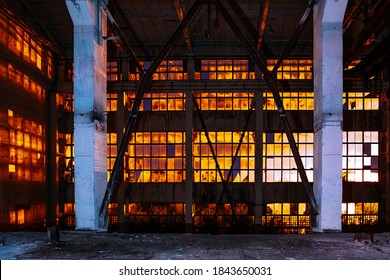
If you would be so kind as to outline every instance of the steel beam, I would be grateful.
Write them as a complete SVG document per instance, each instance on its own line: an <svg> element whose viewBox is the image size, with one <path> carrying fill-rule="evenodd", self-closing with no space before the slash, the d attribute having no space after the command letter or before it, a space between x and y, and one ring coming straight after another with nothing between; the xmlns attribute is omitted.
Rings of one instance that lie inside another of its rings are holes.
<svg viewBox="0 0 390 280"><path fill-rule="evenodd" d="M222 202L223 196L226 194L228 201L231 206L233 219L235 219L236 225L238 222L233 205L233 201L228 190L228 181L230 176L228 176L225 180L222 171L219 165L215 151L210 138L208 132L205 122L201 113L201 110L193 94L193 102L195 106L197 112L203 129L214 160L216 165L218 174L220 177L222 182L223 188L219 199L217 203L217 207L215 212L214 215L215 226L217 226L216 219L219 208Z"/></svg>
<svg viewBox="0 0 390 280"><path fill-rule="evenodd" d="M182 21L184 17L185 13L185 6L184 8L180 0L173 0L174 5L176 10L177 18L178 16L179 21ZM188 28L186 28L184 32L185 41L189 52L191 53L193 52L191 36L190 37L190 32Z"/></svg>
<svg viewBox="0 0 390 280"><path fill-rule="evenodd" d="M105 11L110 22L111 23L115 33L118 35L121 41L124 45L125 49L129 54L131 58L135 61L136 65L137 68L141 75L141 77L144 73L144 70L139 61L135 53L124 35L110 12L106 5L102 2L101 5L104 11Z"/></svg>
<svg viewBox="0 0 390 280"><path fill-rule="evenodd" d="M266 0L264 6L262 17L259 26L259 34L257 42L257 51L260 51L266 27L266 23L269 11L270 5L270 0Z"/></svg>
<svg viewBox="0 0 390 280"><path fill-rule="evenodd" d="M239 151L243 142L244 137L246 132L248 131L248 127L251 115L252 110L253 112L254 98L251 103L251 106L248 113L246 117L245 124L242 133L241 133L239 142L232 160L232 164L229 170L228 175L223 185L223 189L218 200L216 209L214 215L214 220L216 220L216 217L219 209L222 203L223 197L226 192L226 194L229 202L231 206L232 210L232 212L233 218L238 226L238 220L236 214L235 216L235 211L233 206L233 202L230 196L230 194L228 188L229 182L232 175L234 164L238 156Z"/></svg>
<svg viewBox="0 0 390 280"><path fill-rule="evenodd" d="M316 3L316 1L314 0L310 1L309 5L306 9L300 21L296 27L284 50L283 51L273 69L271 75L276 75L277 70L281 64L283 60L290 52L294 45L297 41L302 32L302 31L309 20L311 18L309 17Z"/></svg>
<svg viewBox="0 0 390 280"><path fill-rule="evenodd" d="M258 32L256 28L252 23L244 12L241 7L237 2L236 0L226 0L226 3L230 6L232 11L236 14L237 18L247 29L249 33L253 40L257 41L258 39ZM271 49L265 41L263 41L261 45L261 50L268 56L273 56L275 55Z"/></svg>
<svg viewBox="0 0 390 280"><path fill-rule="evenodd" d="M130 138L134 128L141 103L144 94L150 87L153 79L153 75L160 65L163 60L167 57L182 35L185 30L193 20L201 8L203 4L207 2L206 0L197 0L193 5L180 23L148 70L142 77L137 91L135 99L124 133L113 168L100 209L99 214L99 220L102 225L106 225L108 217L107 214L107 208L113 193L120 180L120 175L122 174L124 157Z"/></svg>
<svg viewBox="0 0 390 280"><path fill-rule="evenodd" d="M118 0L110 0L110 6L113 5L118 12L121 17L124 21L126 26L129 30L135 41L137 42L140 49L143 53L145 56L149 57L150 55L147 50L145 46L141 41L136 31L133 27L127 16L125 14L123 10L117 1Z"/></svg>
<svg viewBox="0 0 390 280"><path fill-rule="evenodd" d="M301 179L306 189L311 208L311 218L312 226L315 226L316 222L316 216L318 213L318 208L312 188L308 180L296 143L287 118L274 76L269 72L264 62L257 53L255 48L251 44L222 4L219 0L214 0L216 6L232 29L233 31L240 40L256 64L260 69L264 76L264 79L271 91L276 104L277 105L282 124L286 133Z"/></svg>

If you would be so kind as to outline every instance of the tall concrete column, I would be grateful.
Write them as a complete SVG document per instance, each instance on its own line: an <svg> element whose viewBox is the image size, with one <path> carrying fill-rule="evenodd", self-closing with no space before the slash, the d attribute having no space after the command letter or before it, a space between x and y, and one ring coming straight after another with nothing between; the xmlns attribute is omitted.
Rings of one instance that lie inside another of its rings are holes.
<svg viewBox="0 0 390 280"><path fill-rule="evenodd" d="M343 114L342 103L343 81L343 47L342 26L347 0L332 1L328 0L319 2L314 9L313 19L314 25L313 29L314 33L314 91L315 97L314 120L314 191L319 209L316 231L323 232L333 231L337 232L341 230L342 178L342 118Z"/></svg>
<svg viewBox="0 0 390 280"><path fill-rule="evenodd" d="M74 25L74 142L75 184L76 230L101 230L98 217L99 210L107 184L107 155L106 128L107 124L106 115L106 59L107 53L106 44L101 35L106 26L106 18L97 0L65 0Z"/></svg>

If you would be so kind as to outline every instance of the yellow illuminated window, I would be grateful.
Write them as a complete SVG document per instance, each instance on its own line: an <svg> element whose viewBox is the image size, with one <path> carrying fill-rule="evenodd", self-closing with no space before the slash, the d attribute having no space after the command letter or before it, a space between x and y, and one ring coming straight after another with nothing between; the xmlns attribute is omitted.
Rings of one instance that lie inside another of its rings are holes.
<svg viewBox="0 0 390 280"><path fill-rule="evenodd" d="M74 215L75 213L75 204L73 203L64 203L64 214L67 215Z"/></svg>
<svg viewBox="0 0 390 280"><path fill-rule="evenodd" d="M74 158L74 145L73 134L67 133L69 134L65 134L65 167L63 171L64 173L64 178L65 182L69 183L73 183L74 181L74 162L73 164Z"/></svg>
<svg viewBox="0 0 390 280"><path fill-rule="evenodd" d="M74 110L74 101L73 94L61 94L62 98L61 104L66 112L73 112Z"/></svg>
<svg viewBox="0 0 390 280"><path fill-rule="evenodd" d="M202 110L250 110L254 94L245 92L220 92L202 93L196 92L194 94L199 107Z"/></svg>
<svg viewBox="0 0 390 280"><path fill-rule="evenodd" d="M209 137L212 143L214 151L216 155L217 163L215 160L207 140L206 134L203 132L196 132L193 137L194 141L193 156L194 182L220 182L228 180L232 182L254 182L255 172L255 141L253 132L246 132L239 150L237 157L234 162L232 162L240 141L241 132L209 132ZM222 179L218 168L218 166L222 174ZM229 175L230 170L232 170L230 176Z"/></svg>
<svg viewBox="0 0 390 280"><path fill-rule="evenodd" d="M107 162L108 172L107 176L108 176L107 180L109 180L114 164L117 154L117 134L115 133L107 133Z"/></svg>
<svg viewBox="0 0 390 280"><path fill-rule="evenodd" d="M287 110L314 110L314 92L280 92L280 96L282 100L284 109ZM277 106L274 99L272 92L264 92L263 95L263 110L277 110Z"/></svg>
<svg viewBox="0 0 390 280"><path fill-rule="evenodd" d="M14 84L21 88L25 91L30 93L41 101L43 102L45 98L46 93L43 87L42 87L28 76L24 74L19 70L15 68L12 64L8 63L7 67L1 67L6 69L6 77L8 77L8 80Z"/></svg>
<svg viewBox="0 0 390 280"><path fill-rule="evenodd" d="M343 132L343 160L342 164L343 172L342 176L344 181L353 182L379 182L379 134L375 131L349 131L347 132Z"/></svg>
<svg viewBox="0 0 390 280"><path fill-rule="evenodd" d="M140 111L181 111L185 110L185 93L145 93L140 106ZM126 93L124 101L124 105L128 110L132 109L134 102L135 97L135 93Z"/></svg>
<svg viewBox="0 0 390 280"><path fill-rule="evenodd" d="M217 209L217 206L214 202L209 204L195 204L193 210L194 226L199 229L205 228L206 230L211 224L215 222L214 215ZM232 212L232 206L229 204L223 204L218 208L218 212L216 216L216 220L218 227L229 228L233 222ZM246 203L234 203L233 206L234 212L238 220L244 221L249 226L253 226L254 222L254 214L250 210Z"/></svg>
<svg viewBox="0 0 390 280"><path fill-rule="evenodd" d="M23 209L21 209L17 211L17 224L24 224L25 222L25 210Z"/></svg>
<svg viewBox="0 0 390 280"><path fill-rule="evenodd" d="M127 177L130 182L140 182L144 183L149 182L183 182L185 179L185 136L183 132L139 132L132 135L128 148L127 168L128 172Z"/></svg>
<svg viewBox="0 0 390 280"><path fill-rule="evenodd" d="M110 81L116 81L120 80L119 66L119 62L117 61L108 61L107 64L107 80Z"/></svg>
<svg viewBox="0 0 390 280"><path fill-rule="evenodd" d="M194 78L197 79L223 80L238 80L255 79L255 75L254 70L250 70L249 61L245 59L240 60L238 59L234 60L230 59L226 59L224 60L201 60L200 63L199 69L196 69Z"/></svg>
<svg viewBox="0 0 390 280"><path fill-rule="evenodd" d="M378 222L378 208L379 204L375 202L352 202L348 203L342 203L342 224L345 226L368 225L376 225Z"/></svg>
<svg viewBox="0 0 390 280"><path fill-rule="evenodd" d="M4 46L8 45L7 44L7 33L8 26L6 17L2 15L0 15L0 43Z"/></svg>
<svg viewBox="0 0 390 280"><path fill-rule="evenodd" d="M300 182L301 180L290 147L286 134L278 132L268 132L263 134L263 178L264 182ZM305 168L308 179L311 183L313 180L313 165L314 133L293 133L303 164Z"/></svg>
<svg viewBox="0 0 390 280"><path fill-rule="evenodd" d="M8 165L9 178L20 181L30 181L43 182L45 179L45 149L44 145L45 141L45 132L42 125L36 122L25 119L20 115L16 114L11 110L8 110L9 140L9 167Z"/></svg>
<svg viewBox="0 0 390 280"><path fill-rule="evenodd" d="M3 15L0 20L0 42L19 57L20 57L26 62L35 66L40 73L51 79L52 77L52 69L51 54L44 45L41 41L37 41L33 39L38 35L30 33L32 30L27 30L21 25L17 19L13 18L5 18Z"/></svg>
<svg viewBox="0 0 390 280"><path fill-rule="evenodd" d="M170 228L175 230L184 224L185 208L185 204L181 203L131 203L125 205L125 214L128 218L129 223L133 227L139 227L151 225L157 226L162 225L166 228ZM115 219L112 221L115 222Z"/></svg>
<svg viewBox="0 0 390 280"><path fill-rule="evenodd" d="M310 59L285 59L278 68L277 73L277 79L312 79L312 71L313 61ZM269 71L272 71L278 60L267 60L267 67Z"/></svg>
<svg viewBox="0 0 390 280"><path fill-rule="evenodd" d="M16 211L10 211L10 224L16 224Z"/></svg>
<svg viewBox="0 0 390 280"><path fill-rule="evenodd" d="M181 60L164 60L157 69L153 76L153 80L184 80L188 79L188 75L186 71L186 65L185 61ZM140 78L138 71L134 65L131 65L130 70L129 76L129 80L139 80ZM152 65L152 61L141 61L140 64L146 72Z"/></svg>
<svg viewBox="0 0 390 280"><path fill-rule="evenodd" d="M267 232L284 233L298 233L302 234L306 233L311 232L310 225L310 219L309 215L310 211L310 206L306 203L268 203L265 208L262 222Z"/></svg>
<svg viewBox="0 0 390 280"><path fill-rule="evenodd" d="M366 92L344 92L343 95L343 109L346 110L379 110L379 95L377 94Z"/></svg>
<svg viewBox="0 0 390 280"><path fill-rule="evenodd" d="M109 111L117 111L117 94L115 93L108 93L107 96L107 105L106 110Z"/></svg>

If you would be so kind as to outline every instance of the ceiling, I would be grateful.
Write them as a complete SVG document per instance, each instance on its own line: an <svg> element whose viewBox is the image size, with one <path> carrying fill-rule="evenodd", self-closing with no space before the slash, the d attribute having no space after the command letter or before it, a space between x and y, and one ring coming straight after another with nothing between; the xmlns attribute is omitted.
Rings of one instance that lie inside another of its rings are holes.
<svg viewBox="0 0 390 280"><path fill-rule="evenodd" d="M190 10L195 0L110 0L108 8L121 32L139 59L152 59L156 57L178 25L181 17ZM230 15L253 45L258 49L260 54L269 57L276 57L281 54L308 6L309 0L221 0ZM358 74L368 75L378 71L389 64L389 18L387 14L390 8L390 0L349 0L344 23L344 56L346 65L356 59L363 59L361 65L354 70ZM205 4L172 51L171 55L178 57L184 57L191 54L198 57L235 56L247 56L247 53L219 10L213 5ZM72 23L64 0L0 0L0 4L13 11L18 18L33 26L58 48L63 56L71 58L73 42ZM312 20L310 15L307 23L291 51L291 56L312 56ZM110 41L110 55L125 55Z"/></svg>

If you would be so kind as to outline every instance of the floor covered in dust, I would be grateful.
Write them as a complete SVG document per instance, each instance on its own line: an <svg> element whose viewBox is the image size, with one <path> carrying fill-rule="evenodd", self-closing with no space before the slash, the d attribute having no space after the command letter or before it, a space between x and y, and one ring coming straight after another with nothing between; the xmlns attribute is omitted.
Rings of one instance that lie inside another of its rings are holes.
<svg viewBox="0 0 390 280"><path fill-rule="evenodd" d="M353 233L316 233L303 235L251 234L227 235L195 234L133 234L98 232L70 231L60 231L60 242L48 243L46 232L0 232L0 255L0 259L5 260L25 259L30 260L60 259L65 260L122 260L126 259L131 260L225 260L314 260L390 260L390 232L374 234L373 243L369 240L356 241Z"/></svg>

